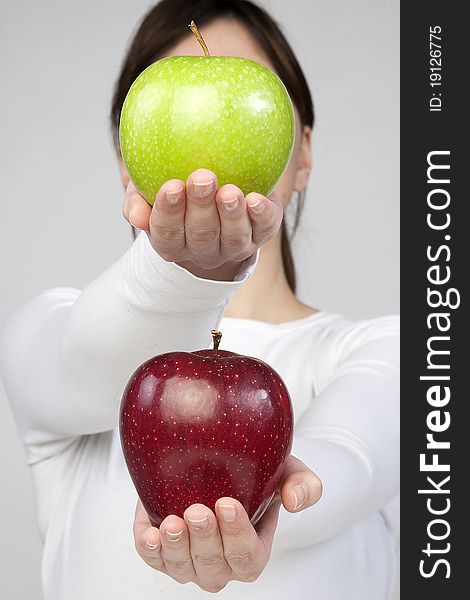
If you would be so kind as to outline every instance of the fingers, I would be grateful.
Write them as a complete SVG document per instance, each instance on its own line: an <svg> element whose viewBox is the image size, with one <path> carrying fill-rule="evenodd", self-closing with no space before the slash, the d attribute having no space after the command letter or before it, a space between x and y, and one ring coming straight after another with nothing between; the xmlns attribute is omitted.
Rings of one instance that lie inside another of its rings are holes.
<svg viewBox="0 0 470 600"><path fill-rule="evenodd" d="M151 525L144 507L139 498L136 508L133 531L136 550L143 560L150 566L158 570L164 569L164 564L160 554L161 543L159 530Z"/></svg>
<svg viewBox="0 0 470 600"><path fill-rule="evenodd" d="M322 483L315 473L308 468L304 463L292 455L286 459L280 490L283 506L290 512L295 512L306 509L316 503L321 497L323 489Z"/></svg>
<svg viewBox="0 0 470 600"><path fill-rule="evenodd" d="M274 237L278 231L282 222L283 214L282 205L276 193L272 193L269 199L255 192L246 195L246 203L248 207L248 212L252 225L252 232L253 242L259 247Z"/></svg>
<svg viewBox="0 0 470 600"><path fill-rule="evenodd" d="M281 505L281 497L279 492L276 492L269 506L256 526L256 530L259 538L264 545L268 559L270 554L273 540L278 521L280 507Z"/></svg>
<svg viewBox="0 0 470 600"><path fill-rule="evenodd" d="M206 269L214 268L220 265L219 241L220 227L219 215L215 202L215 198L217 190L217 178L214 173L206 169L198 169L189 176L186 185L186 212L185 217L186 245L189 255L199 257Z"/></svg>
<svg viewBox="0 0 470 600"><path fill-rule="evenodd" d="M175 515L170 515L164 519L160 526L161 548L161 556L165 565L166 571L171 577L180 583L187 583L195 578L195 573L192 562L189 545L189 537L187 527L183 519Z"/></svg>
<svg viewBox="0 0 470 600"><path fill-rule="evenodd" d="M243 194L239 188L232 184L228 184L220 188L217 194L216 200L220 219L220 251L223 256L228 257L233 261L246 258L248 249L252 243L252 228L250 219L247 212L247 207Z"/></svg>
<svg viewBox="0 0 470 600"><path fill-rule="evenodd" d="M135 227L141 229L148 231L149 229L149 221L152 210L151 206L139 193L132 182L130 180L126 190L125 199L122 212L125 219Z"/></svg>
<svg viewBox="0 0 470 600"><path fill-rule="evenodd" d="M192 505L184 512L184 520L174 515L167 516L158 528L151 526L147 513L139 499L137 503L134 524L134 535L137 552L151 567L166 573L179 583L194 581L204 590L210 592L219 592L232 579L248 582L255 581L264 569L269 558L280 506L280 496L276 494L267 510L258 524L257 531L252 527L247 514L240 502L232 498L220 498L216 504L216 515L207 507L201 504Z"/></svg>
<svg viewBox="0 0 470 600"><path fill-rule="evenodd" d="M206 169L198 169L189 176L186 182L174 179L163 184L152 207L138 192L131 181L128 186L123 211L124 216L135 226L148 232L150 241L156 252L166 260L185 266L190 270L201 269L205 272L201 275L217 278L216 270L227 265L237 265L256 252L258 248L276 235L282 221L282 206L275 193L268 198L256 193L251 193L245 198L239 188L231 184L224 185L219 191L216 174Z"/></svg>
<svg viewBox="0 0 470 600"><path fill-rule="evenodd" d="M176 260L181 254L185 247L185 222L186 200L184 182L180 180L172 179L163 184L157 194L156 200L151 211L150 222L151 241L154 248L165 260L172 261Z"/></svg>
<svg viewBox="0 0 470 600"><path fill-rule="evenodd" d="M255 581L266 565L267 558L264 546L259 539L257 534L250 522L247 514L240 502L232 498L222 498L216 501L216 512L223 543L225 558L237 579L244 581Z"/></svg>
<svg viewBox="0 0 470 600"><path fill-rule="evenodd" d="M216 517L209 508L201 504L194 504L185 511L184 518L188 528L190 537L190 550L199 585L205 590L211 592L216 592L221 590L231 578L231 570L224 557L224 549Z"/></svg>

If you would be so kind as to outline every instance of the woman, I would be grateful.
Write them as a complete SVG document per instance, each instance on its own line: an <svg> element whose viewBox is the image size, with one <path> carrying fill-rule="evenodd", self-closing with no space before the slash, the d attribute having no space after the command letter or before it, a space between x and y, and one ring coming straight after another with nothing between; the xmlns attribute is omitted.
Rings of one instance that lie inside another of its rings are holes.
<svg viewBox="0 0 470 600"><path fill-rule="evenodd" d="M44 542L43 577L45 600L107 599L202 598L217 590L221 598L285 598L287 594L323 600L385 600L389 596L394 569L392 532L387 524L386 507L398 493L398 324L392 317L355 323L302 304L295 295L295 275L282 214L296 191L302 201L311 167L310 141L313 113L310 95L299 65L278 27L264 11L244 0L163 0L146 15L129 49L116 88L111 114L115 140L122 102L134 78L154 60L168 55L201 54L186 25L196 19L212 54L245 56L278 72L292 97L296 115L296 144L288 167L269 199L255 192L245 196L233 184L218 188L217 175L202 166L185 181L171 180L162 185L152 209L137 193L121 161L121 178L126 191L123 214L140 233L126 254L82 291L66 288L48 290L21 307L8 321L1 335L1 370L33 473L41 534ZM278 495L254 530L242 506L233 498L219 498L214 511L199 504L187 508L183 519L172 514L157 528L152 527L137 498L123 459L117 427L120 397L131 372L146 359L162 352L208 347L211 328L222 329L224 348L264 359L281 374L292 396L296 423L292 456L288 459Z"/></svg>

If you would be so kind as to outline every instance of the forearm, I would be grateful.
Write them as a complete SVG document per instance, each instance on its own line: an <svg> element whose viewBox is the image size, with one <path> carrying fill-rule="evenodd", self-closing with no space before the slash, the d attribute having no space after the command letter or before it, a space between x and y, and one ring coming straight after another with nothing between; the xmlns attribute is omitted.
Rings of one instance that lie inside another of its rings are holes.
<svg viewBox="0 0 470 600"><path fill-rule="evenodd" d="M65 371L73 382L77 394L85 393L97 414L104 412L109 422L100 425L111 427L117 424L117 407L124 387L133 371L144 361L156 354L173 351L190 351L209 346L211 337L210 330L218 325L228 298L240 283L202 280L182 268L161 259L152 248L145 234L141 234L127 254L83 291L70 315L63 336L60 353ZM110 410L110 402L115 410Z"/></svg>
<svg viewBox="0 0 470 600"><path fill-rule="evenodd" d="M30 439L39 440L106 431L117 426L120 400L125 386L132 373L141 363L154 355L175 350L187 352L209 346L211 336L210 330L217 326L229 297L241 282L201 280L182 268L161 259L152 248L145 233L142 233L127 253L104 273L92 282L74 301L70 299L60 304L47 293L27 303L9 322L5 333L2 366L20 427L35 432ZM21 370L28 364L29 377L22 381ZM246 269L239 277L246 276Z"/></svg>
<svg viewBox="0 0 470 600"><path fill-rule="evenodd" d="M338 534L383 508L399 491L399 398L398 347L396 335L390 332L382 340L372 339L362 347L347 352L348 356L337 366L335 374L326 387L313 399L311 407L301 416L296 426L292 453L305 463L322 480L323 494L318 503L306 510L294 515L282 512L278 529L277 542L282 547L302 546L316 543Z"/></svg>

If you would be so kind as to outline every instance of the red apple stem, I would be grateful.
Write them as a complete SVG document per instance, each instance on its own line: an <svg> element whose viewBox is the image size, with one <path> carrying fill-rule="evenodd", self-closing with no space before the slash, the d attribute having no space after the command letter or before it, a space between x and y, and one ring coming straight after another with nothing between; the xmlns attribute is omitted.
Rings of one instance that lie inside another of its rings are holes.
<svg viewBox="0 0 470 600"><path fill-rule="evenodd" d="M219 349L219 345L222 337L222 333L220 331L213 329L215 330L211 330L211 332L213 340L214 351L216 351Z"/></svg>
<svg viewBox="0 0 470 600"><path fill-rule="evenodd" d="M207 46L194 20L192 20L190 24L188 26L191 30L194 35L201 46L203 50L206 57L210 56L210 54Z"/></svg>

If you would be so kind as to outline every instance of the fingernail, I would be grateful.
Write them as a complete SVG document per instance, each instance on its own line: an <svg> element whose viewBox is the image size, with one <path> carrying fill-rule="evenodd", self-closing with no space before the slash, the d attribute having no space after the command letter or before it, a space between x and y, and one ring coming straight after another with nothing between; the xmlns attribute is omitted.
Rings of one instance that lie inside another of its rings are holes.
<svg viewBox="0 0 470 600"><path fill-rule="evenodd" d="M305 484L296 484L293 488L293 493L295 498L295 502L294 511L300 509L306 501L307 497L307 489Z"/></svg>
<svg viewBox="0 0 470 600"><path fill-rule="evenodd" d="M166 534L168 539L172 542L176 542L181 540L183 535L183 530L180 531L175 533L167 531L166 529Z"/></svg>
<svg viewBox="0 0 470 600"><path fill-rule="evenodd" d="M247 201L248 206L256 213L261 213L265 208L264 202L259 198L255 200L251 199Z"/></svg>
<svg viewBox="0 0 470 600"><path fill-rule="evenodd" d="M204 518L198 519L192 519L188 517L188 521L192 529L196 531L202 531L206 529L208 525L208 520L207 516L202 517Z"/></svg>
<svg viewBox="0 0 470 600"><path fill-rule="evenodd" d="M180 189L176 190L170 190L166 191L166 197L167 201L170 205L174 205L177 204L183 189L182 186Z"/></svg>
<svg viewBox="0 0 470 600"><path fill-rule="evenodd" d="M213 182L211 179L210 181L202 182L193 182L193 187L195 195L201 197L207 197L211 192L213 188Z"/></svg>
<svg viewBox="0 0 470 600"><path fill-rule="evenodd" d="M234 198L229 200L223 200L222 203L225 209L229 212L233 212L238 206L238 195Z"/></svg>
<svg viewBox="0 0 470 600"><path fill-rule="evenodd" d="M219 510L222 517L224 521L229 522L231 522L235 520L236 516L236 507L232 504L219 504Z"/></svg>
<svg viewBox="0 0 470 600"><path fill-rule="evenodd" d="M145 542L148 549L153 550L157 549L159 546L159 544L153 544L149 543L146 539L146 542Z"/></svg>

